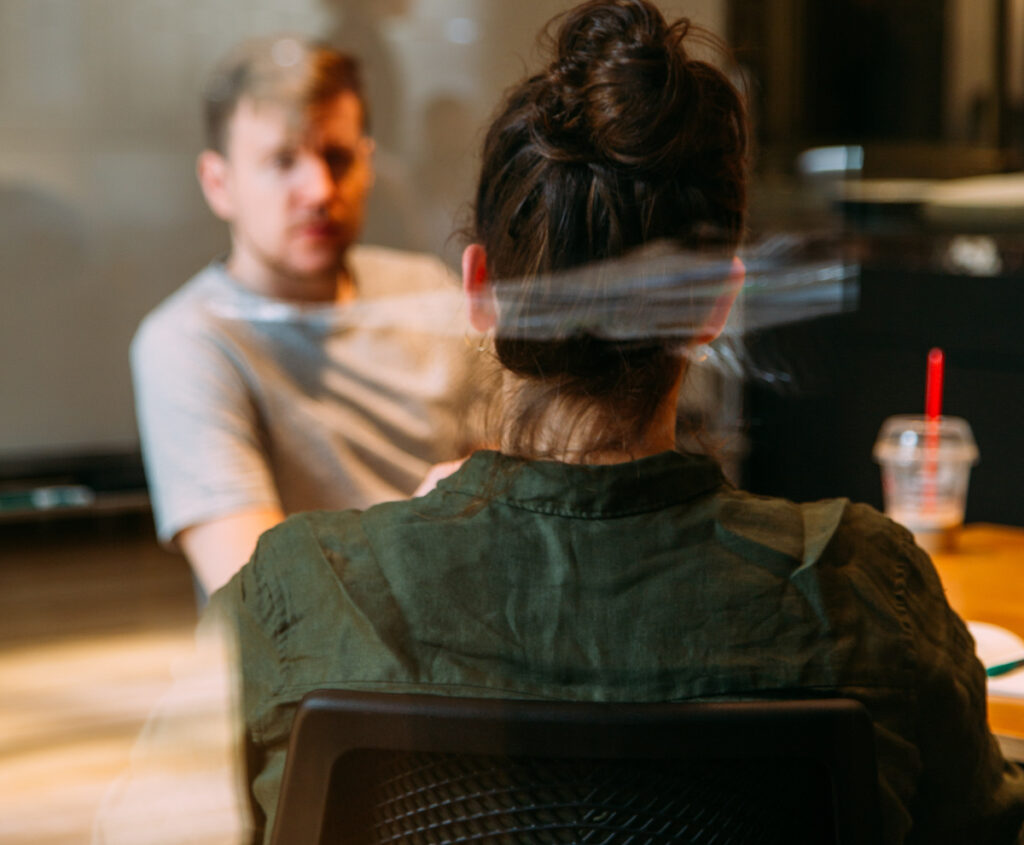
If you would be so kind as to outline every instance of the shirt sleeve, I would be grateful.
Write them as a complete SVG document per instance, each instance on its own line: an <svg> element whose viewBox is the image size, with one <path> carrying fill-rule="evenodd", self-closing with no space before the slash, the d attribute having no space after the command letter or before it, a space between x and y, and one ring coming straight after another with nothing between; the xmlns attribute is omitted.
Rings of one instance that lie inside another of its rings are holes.
<svg viewBox="0 0 1024 845"><path fill-rule="evenodd" d="M165 544L184 528L253 507L279 507L278 495L266 457L267 449L255 402L244 375L230 353L228 342L199 320L176 325L165 315L151 315L141 326L132 343L131 360L139 433L158 534Z"/></svg>
<svg viewBox="0 0 1024 845"><path fill-rule="evenodd" d="M1024 843L1024 774L1018 766L1005 760L987 724L986 677L965 624L948 605L939 577L928 555L915 545L909 532L897 527L895 540L906 563L904 583L896 587L902 591L909 646L913 653L918 717L916 743L921 759L920 779L911 811L914 823L907 842Z"/></svg>

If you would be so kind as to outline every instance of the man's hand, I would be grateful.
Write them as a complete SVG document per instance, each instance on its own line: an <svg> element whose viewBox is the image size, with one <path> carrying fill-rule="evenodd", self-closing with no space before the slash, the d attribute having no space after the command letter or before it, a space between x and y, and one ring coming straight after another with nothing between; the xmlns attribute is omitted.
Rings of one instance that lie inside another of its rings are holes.
<svg viewBox="0 0 1024 845"><path fill-rule="evenodd" d="M422 496L434 489L439 481L449 476L459 469L468 457L468 456L456 460L439 463L434 465L428 472L424 479L411 496L416 497Z"/></svg>
<svg viewBox="0 0 1024 845"><path fill-rule="evenodd" d="M176 539L189 561L198 579L209 596L226 583L250 559L260 535L284 519L284 513L279 508L254 508L186 528L177 535Z"/></svg>

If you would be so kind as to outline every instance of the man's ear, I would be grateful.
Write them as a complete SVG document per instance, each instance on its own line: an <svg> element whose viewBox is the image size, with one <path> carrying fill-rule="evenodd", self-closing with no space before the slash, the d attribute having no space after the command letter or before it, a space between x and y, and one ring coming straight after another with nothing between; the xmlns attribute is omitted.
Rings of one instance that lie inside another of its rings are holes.
<svg viewBox="0 0 1024 845"><path fill-rule="evenodd" d="M204 196L213 213L223 220L230 222L235 217L235 202L229 185L228 162L221 153L207 149L200 153L197 160L197 176Z"/></svg>
<svg viewBox="0 0 1024 845"><path fill-rule="evenodd" d="M708 343L716 338L724 328L733 305L742 287L746 273L744 263L737 257L733 257L730 274L723 286L723 291L716 300L708 317L697 338L697 343Z"/></svg>
<svg viewBox="0 0 1024 845"><path fill-rule="evenodd" d="M486 250L481 244L474 243L467 246L463 252L462 261L463 288L466 299L470 323L478 332L486 332L495 327L497 312L493 289L487 273Z"/></svg>
<svg viewBox="0 0 1024 845"><path fill-rule="evenodd" d="M365 154L366 156L368 172L368 183L367 190L371 190L375 184L377 176L376 159L377 149L375 140L372 137L364 135L363 142L367 145Z"/></svg>

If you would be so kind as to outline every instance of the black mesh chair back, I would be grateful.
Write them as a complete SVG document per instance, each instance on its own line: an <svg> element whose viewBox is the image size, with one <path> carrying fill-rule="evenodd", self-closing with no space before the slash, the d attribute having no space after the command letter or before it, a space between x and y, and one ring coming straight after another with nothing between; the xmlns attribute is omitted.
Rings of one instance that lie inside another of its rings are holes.
<svg viewBox="0 0 1024 845"><path fill-rule="evenodd" d="M625 705L473 699L318 690L302 700L293 728L272 839L273 845L410 843L416 845L451 843L586 843L593 845L771 845L866 845L878 842L878 799L873 727L863 705L846 699Z"/></svg>

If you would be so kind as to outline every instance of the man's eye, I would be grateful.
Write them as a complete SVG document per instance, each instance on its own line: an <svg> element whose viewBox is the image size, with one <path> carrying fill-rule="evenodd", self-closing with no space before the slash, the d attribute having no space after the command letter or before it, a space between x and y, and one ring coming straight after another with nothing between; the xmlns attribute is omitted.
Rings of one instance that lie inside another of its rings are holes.
<svg viewBox="0 0 1024 845"><path fill-rule="evenodd" d="M290 151L282 151L274 154L273 163L276 169L285 170L291 169L294 165L297 158L294 153Z"/></svg>
<svg viewBox="0 0 1024 845"><path fill-rule="evenodd" d="M338 150L325 152L324 159L331 172L335 177L339 177L343 175L349 170L353 163L354 158L351 152L344 150Z"/></svg>

